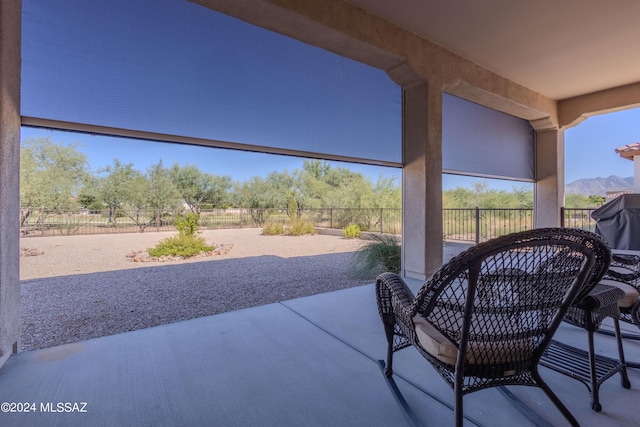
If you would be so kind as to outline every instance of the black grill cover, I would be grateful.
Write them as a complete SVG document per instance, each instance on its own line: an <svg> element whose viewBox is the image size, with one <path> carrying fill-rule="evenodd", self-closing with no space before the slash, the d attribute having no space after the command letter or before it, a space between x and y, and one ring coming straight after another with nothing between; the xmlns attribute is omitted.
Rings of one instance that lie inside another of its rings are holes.
<svg viewBox="0 0 640 427"><path fill-rule="evenodd" d="M623 194L597 209L592 212L591 216L596 222L595 232L604 238L612 249L640 250L640 194Z"/></svg>

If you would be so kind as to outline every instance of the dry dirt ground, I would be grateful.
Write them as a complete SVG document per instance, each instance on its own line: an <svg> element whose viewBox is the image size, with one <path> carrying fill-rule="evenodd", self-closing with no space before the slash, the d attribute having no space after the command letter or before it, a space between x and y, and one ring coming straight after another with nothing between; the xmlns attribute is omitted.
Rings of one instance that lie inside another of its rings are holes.
<svg viewBox="0 0 640 427"><path fill-rule="evenodd" d="M19 346L21 351L42 348L266 304L372 283L375 277L365 280L352 277L349 264L354 252L363 244L363 240L327 235L301 236L263 236L260 229L240 229L236 230L209 230L202 233L207 242L223 248L220 254L183 260L160 262L134 262L127 255L146 250L174 232L21 238L21 249L25 256L20 256L22 333ZM446 244L445 259L467 247L459 244Z"/></svg>
<svg viewBox="0 0 640 427"><path fill-rule="evenodd" d="M225 247L222 253L193 259L162 262L134 262L126 256L135 251L143 251L175 232L23 238L20 245L26 256L20 257L22 333L20 347L22 351L41 348L244 308L370 283L372 280L357 280L349 275L349 259L363 241L327 235L301 236L262 236L259 229L211 230L202 233L208 243Z"/></svg>

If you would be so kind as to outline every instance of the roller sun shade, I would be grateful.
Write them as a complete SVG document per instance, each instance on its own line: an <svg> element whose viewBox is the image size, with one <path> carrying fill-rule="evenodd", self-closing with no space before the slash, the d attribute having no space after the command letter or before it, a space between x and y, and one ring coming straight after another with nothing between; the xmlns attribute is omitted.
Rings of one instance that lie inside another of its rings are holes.
<svg viewBox="0 0 640 427"><path fill-rule="evenodd" d="M443 94L443 168L445 172L529 181L534 180L534 132L528 121L482 106L448 94Z"/></svg>
<svg viewBox="0 0 640 427"><path fill-rule="evenodd" d="M270 147L293 153L300 152L400 165L402 161L401 90L383 71L246 23L184 0L111 0L107 1L67 0L23 0L23 61L21 113L28 125L39 120L81 125L90 130L92 126L150 133L208 140L230 142L239 148L246 146Z"/></svg>

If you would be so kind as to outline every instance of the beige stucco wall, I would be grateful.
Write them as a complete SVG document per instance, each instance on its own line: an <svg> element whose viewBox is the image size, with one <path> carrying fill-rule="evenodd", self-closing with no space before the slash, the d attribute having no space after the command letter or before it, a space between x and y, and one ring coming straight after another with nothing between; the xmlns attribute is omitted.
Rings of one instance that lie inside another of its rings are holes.
<svg viewBox="0 0 640 427"><path fill-rule="evenodd" d="M20 137L20 43L21 0L1 0L0 5L0 365L4 363L14 350L20 332L19 298L20 294L19 281L19 159Z"/></svg>
<svg viewBox="0 0 640 427"><path fill-rule="evenodd" d="M564 203L564 131L555 129L538 130L535 135L536 141L536 149L535 153L536 161L536 181L534 189L534 227L538 228L545 227L556 227L560 225L560 208Z"/></svg>
<svg viewBox="0 0 640 427"><path fill-rule="evenodd" d="M430 272L435 271L442 263L443 256L442 251L442 146L440 142L442 133L442 96L440 88L431 86L424 81L410 86L404 86L404 114L403 118L404 132L403 156L405 161L403 177L403 245L402 274L407 277L425 280ZM437 236L438 238L429 239L422 236Z"/></svg>
<svg viewBox="0 0 640 427"><path fill-rule="evenodd" d="M635 107L640 107L640 83L636 83L614 88L600 91L584 95L558 101L558 124L560 128L565 129L576 125L590 116L618 111Z"/></svg>

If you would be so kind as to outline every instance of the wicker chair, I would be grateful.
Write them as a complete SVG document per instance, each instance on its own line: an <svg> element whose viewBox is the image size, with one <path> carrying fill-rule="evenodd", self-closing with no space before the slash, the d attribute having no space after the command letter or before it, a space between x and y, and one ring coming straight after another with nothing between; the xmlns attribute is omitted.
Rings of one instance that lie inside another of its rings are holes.
<svg viewBox="0 0 640 427"><path fill-rule="evenodd" d="M618 302L618 306L620 313L619 320L636 326L640 328L640 256L626 253L617 253L613 250L610 266L603 279L600 283L606 285L618 288L624 295ZM619 334L617 330L611 331L604 329L599 329L598 332L609 335L617 335L627 339L640 340L640 334L636 333L627 333ZM640 361L631 362L627 361L626 366L633 368L640 368Z"/></svg>
<svg viewBox="0 0 640 427"><path fill-rule="evenodd" d="M591 408L599 412L602 408L599 397L599 389L603 382L612 377L616 373L620 373L621 383L624 388L630 388L630 383L627 372L619 323L622 307L626 307L629 299L637 299L638 294L630 286L626 293L622 288L627 285L617 282L619 286L612 286L612 281L604 278L612 271L611 263L612 257L610 251L596 253L596 266L588 281L596 285L583 299L576 299L565 315L564 321L582 328L587 331L588 345L587 351L553 340L544 352L539 364L582 382L591 393ZM602 356L595 353L594 344L594 332L599 331L604 320L609 317L612 319L617 343L618 359ZM552 256L541 268L553 270L560 267L555 265L555 260Z"/></svg>
<svg viewBox="0 0 640 427"><path fill-rule="evenodd" d="M612 256L610 267L606 273L602 283L620 288L625 293L625 297L621 300L619 305L621 313L620 320L640 327L640 256L636 255L618 254L614 253ZM633 339L639 339L637 336Z"/></svg>
<svg viewBox="0 0 640 427"><path fill-rule="evenodd" d="M591 395L591 408L597 412L601 411L602 407L599 396L599 389L603 382L613 377L614 373L619 373L622 386L627 389L631 387L627 372L627 364L625 359L619 323L621 315L620 307L627 296L619 287L607 285L604 280L599 282L599 274L593 274L591 279L596 285L590 293L583 299L575 302L566 313L564 321L575 325L587 331L588 345L587 351L553 340L544 352L539 364L582 382L587 388ZM594 332L599 331L602 323L608 316L613 320L614 334L617 342L618 360L608 357L596 354L594 347Z"/></svg>
<svg viewBox="0 0 640 427"><path fill-rule="evenodd" d="M571 424L578 425L575 418L539 375L538 364L544 351L573 301L586 297L594 284L590 277L596 269L607 268L609 252L606 244L595 234L580 230L547 228L516 233L476 245L454 258L442 267L424 284L415 297L404 281L397 274L385 273L378 276L376 284L377 303L388 343L386 367L382 360L385 376L400 403L404 401L393 380L393 353L413 345L455 391L455 417L457 426L461 426L463 419L463 395L490 387L514 385L539 386ZM557 269L539 268L551 258Z"/></svg>

